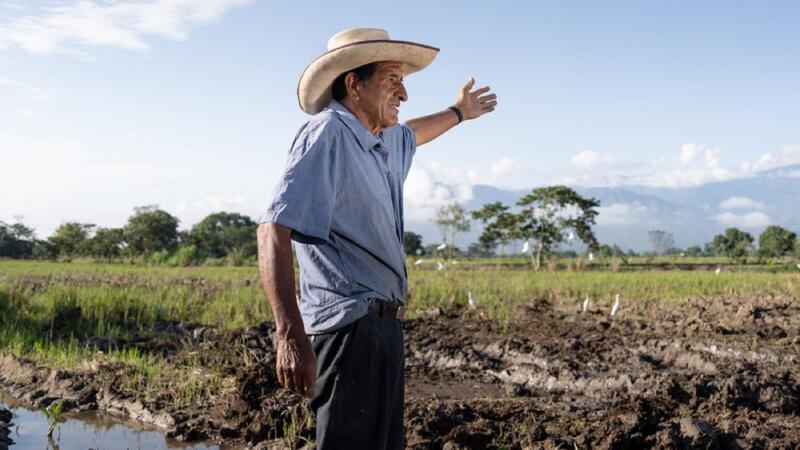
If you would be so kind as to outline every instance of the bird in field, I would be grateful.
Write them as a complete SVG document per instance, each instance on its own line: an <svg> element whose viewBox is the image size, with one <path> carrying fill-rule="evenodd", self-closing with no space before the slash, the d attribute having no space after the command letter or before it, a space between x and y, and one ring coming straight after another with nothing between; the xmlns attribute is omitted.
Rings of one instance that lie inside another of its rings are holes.
<svg viewBox="0 0 800 450"><path fill-rule="evenodd" d="M413 263L415 264L413 265L417 266L422 264L426 261L423 259L419 259Z"/></svg>
<svg viewBox="0 0 800 450"><path fill-rule="evenodd" d="M582 312L585 313L588 311L589 303L589 297L588 292L582 304Z"/></svg>
<svg viewBox="0 0 800 450"><path fill-rule="evenodd" d="M720 274L721 270L720 266L719 268L718 266L715 271L715 274L718 274L716 275Z"/></svg>
<svg viewBox="0 0 800 450"><path fill-rule="evenodd" d="M459 263L457 260L453 260L452 262L451 260L451 264L456 265L460 264Z"/></svg>
<svg viewBox="0 0 800 450"><path fill-rule="evenodd" d="M470 288L467 293L468 295L468 299L469 309L474 309L477 307L477 303L475 298Z"/></svg>
<svg viewBox="0 0 800 450"><path fill-rule="evenodd" d="M446 243L443 243L436 247L436 249L439 251L443 251L442 250L446 249L447 245Z"/></svg>
<svg viewBox="0 0 800 450"><path fill-rule="evenodd" d="M619 294L616 294L615 301L613 305L612 306L610 314L612 317L616 315L619 310L620 306L620 298Z"/></svg>
<svg viewBox="0 0 800 450"><path fill-rule="evenodd" d="M798 263L797 266L798 270L800 270L800 263Z"/></svg>
<svg viewBox="0 0 800 450"><path fill-rule="evenodd" d="M575 236L573 232L570 232L568 235L567 240L571 241L575 239Z"/></svg>
<svg viewBox="0 0 800 450"><path fill-rule="evenodd" d="M591 251L588 255L588 259L591 261L595 260L594 259L594 255Z"/></svg>
<svg viewBox="0 0 800 450"><path fill-rule="evenodd" d="M437 262L437 269L438 271L442 271L445 267L441 262Z"/></svg>
<svg viewBox="0 0 800 450"><path fill-rule="evenodd" d="M525 241L522 248L520 252L522 254L526 254L530 252L530 245L528 241Z"/></svg>

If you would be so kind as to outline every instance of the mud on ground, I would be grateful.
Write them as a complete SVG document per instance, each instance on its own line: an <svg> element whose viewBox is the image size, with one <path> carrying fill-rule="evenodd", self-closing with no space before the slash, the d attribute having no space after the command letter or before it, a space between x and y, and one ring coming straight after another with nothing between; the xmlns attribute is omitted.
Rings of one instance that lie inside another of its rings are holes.
<svg viewBox="0 0 800 450"><path fill-rule="evenodd" d="M610 301L594 304L583 314L578 302L532 301L518 311L516 323L504 325L485 320L480 309L427 310L423 318L406 321L406 430L407 449L508 448L800 448L800 301L791 297L767 295L742 298L692 298L683 302L625 301L616 317L609 317ZM184 441L207 438L262 447L286 443L297 448L314 436L301 400L277 386L274 373L274 354L270 324L233 332L176 323L162 323L163 336L144 342L114 342L121 346L137 345L141 350L177 360L190 353L199 354L226 375L219 393L201 408L177 408L158 398L145 401L120 387L119 378L125 376L125 368L101 358L87 369L68 371L39 368L31 362L8 357L0 358L0 382L15 395L42 406L63 397L67 408L108 410L161 426Z"/></svg>

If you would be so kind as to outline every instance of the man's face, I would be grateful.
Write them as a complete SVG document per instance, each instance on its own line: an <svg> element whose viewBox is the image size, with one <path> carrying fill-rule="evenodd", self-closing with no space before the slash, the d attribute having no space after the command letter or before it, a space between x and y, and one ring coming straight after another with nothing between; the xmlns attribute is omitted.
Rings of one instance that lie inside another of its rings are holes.
<svg viewBox="0 0 800 450"><path fill-rule="evenodd" d="M359 105L373 126L379 129L390 127L397 124L400 103L409 99L403 83L402 63L394 62L379 62L375 72L362 86L359 92Z"/></svg>

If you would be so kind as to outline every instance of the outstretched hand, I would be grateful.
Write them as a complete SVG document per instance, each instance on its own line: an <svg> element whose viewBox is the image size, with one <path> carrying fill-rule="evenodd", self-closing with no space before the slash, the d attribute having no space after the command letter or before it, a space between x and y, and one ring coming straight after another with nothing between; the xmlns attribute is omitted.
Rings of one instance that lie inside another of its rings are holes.
<svg viewBox="0 0 800 450"><path fill-rule="evenodd" d="M491 87L485 86L472 91L475 81L473 77L470 77L460 91L459 98L454 105L462 112L464 120L474 119L482 115L495 110L497 103L496 94L487 94Z"/></svg>

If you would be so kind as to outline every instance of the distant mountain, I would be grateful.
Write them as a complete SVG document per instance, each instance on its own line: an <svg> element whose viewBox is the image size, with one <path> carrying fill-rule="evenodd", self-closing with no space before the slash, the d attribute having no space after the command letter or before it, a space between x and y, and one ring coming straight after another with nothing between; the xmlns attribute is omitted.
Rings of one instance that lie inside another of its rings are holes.
<svg viewBox="0 0 800 450"><path fill-rule="evenodd" d="M599 199L601 206L595 231L601 243L616 244L639 251L650 250L647 230L662 229L673 234L676 246L683 248L693 245L701 246L728 227L735 226L751 233L757 239L759 233L768 225L779 225L800 233L800 164L760 172L752 177L711 183L691 188L654 188L639 186L575 188L581 195ZM485 204L499 201L510 206L531 190L506 190L484 185L473 186L473 198L463 205L468 210L475 210ZM409 221L405 228L421 234L425 243L441 241L438 231L432 222ZM476 240L479 233L474 231L461 237L456 244L464 247Z"/></svg>

